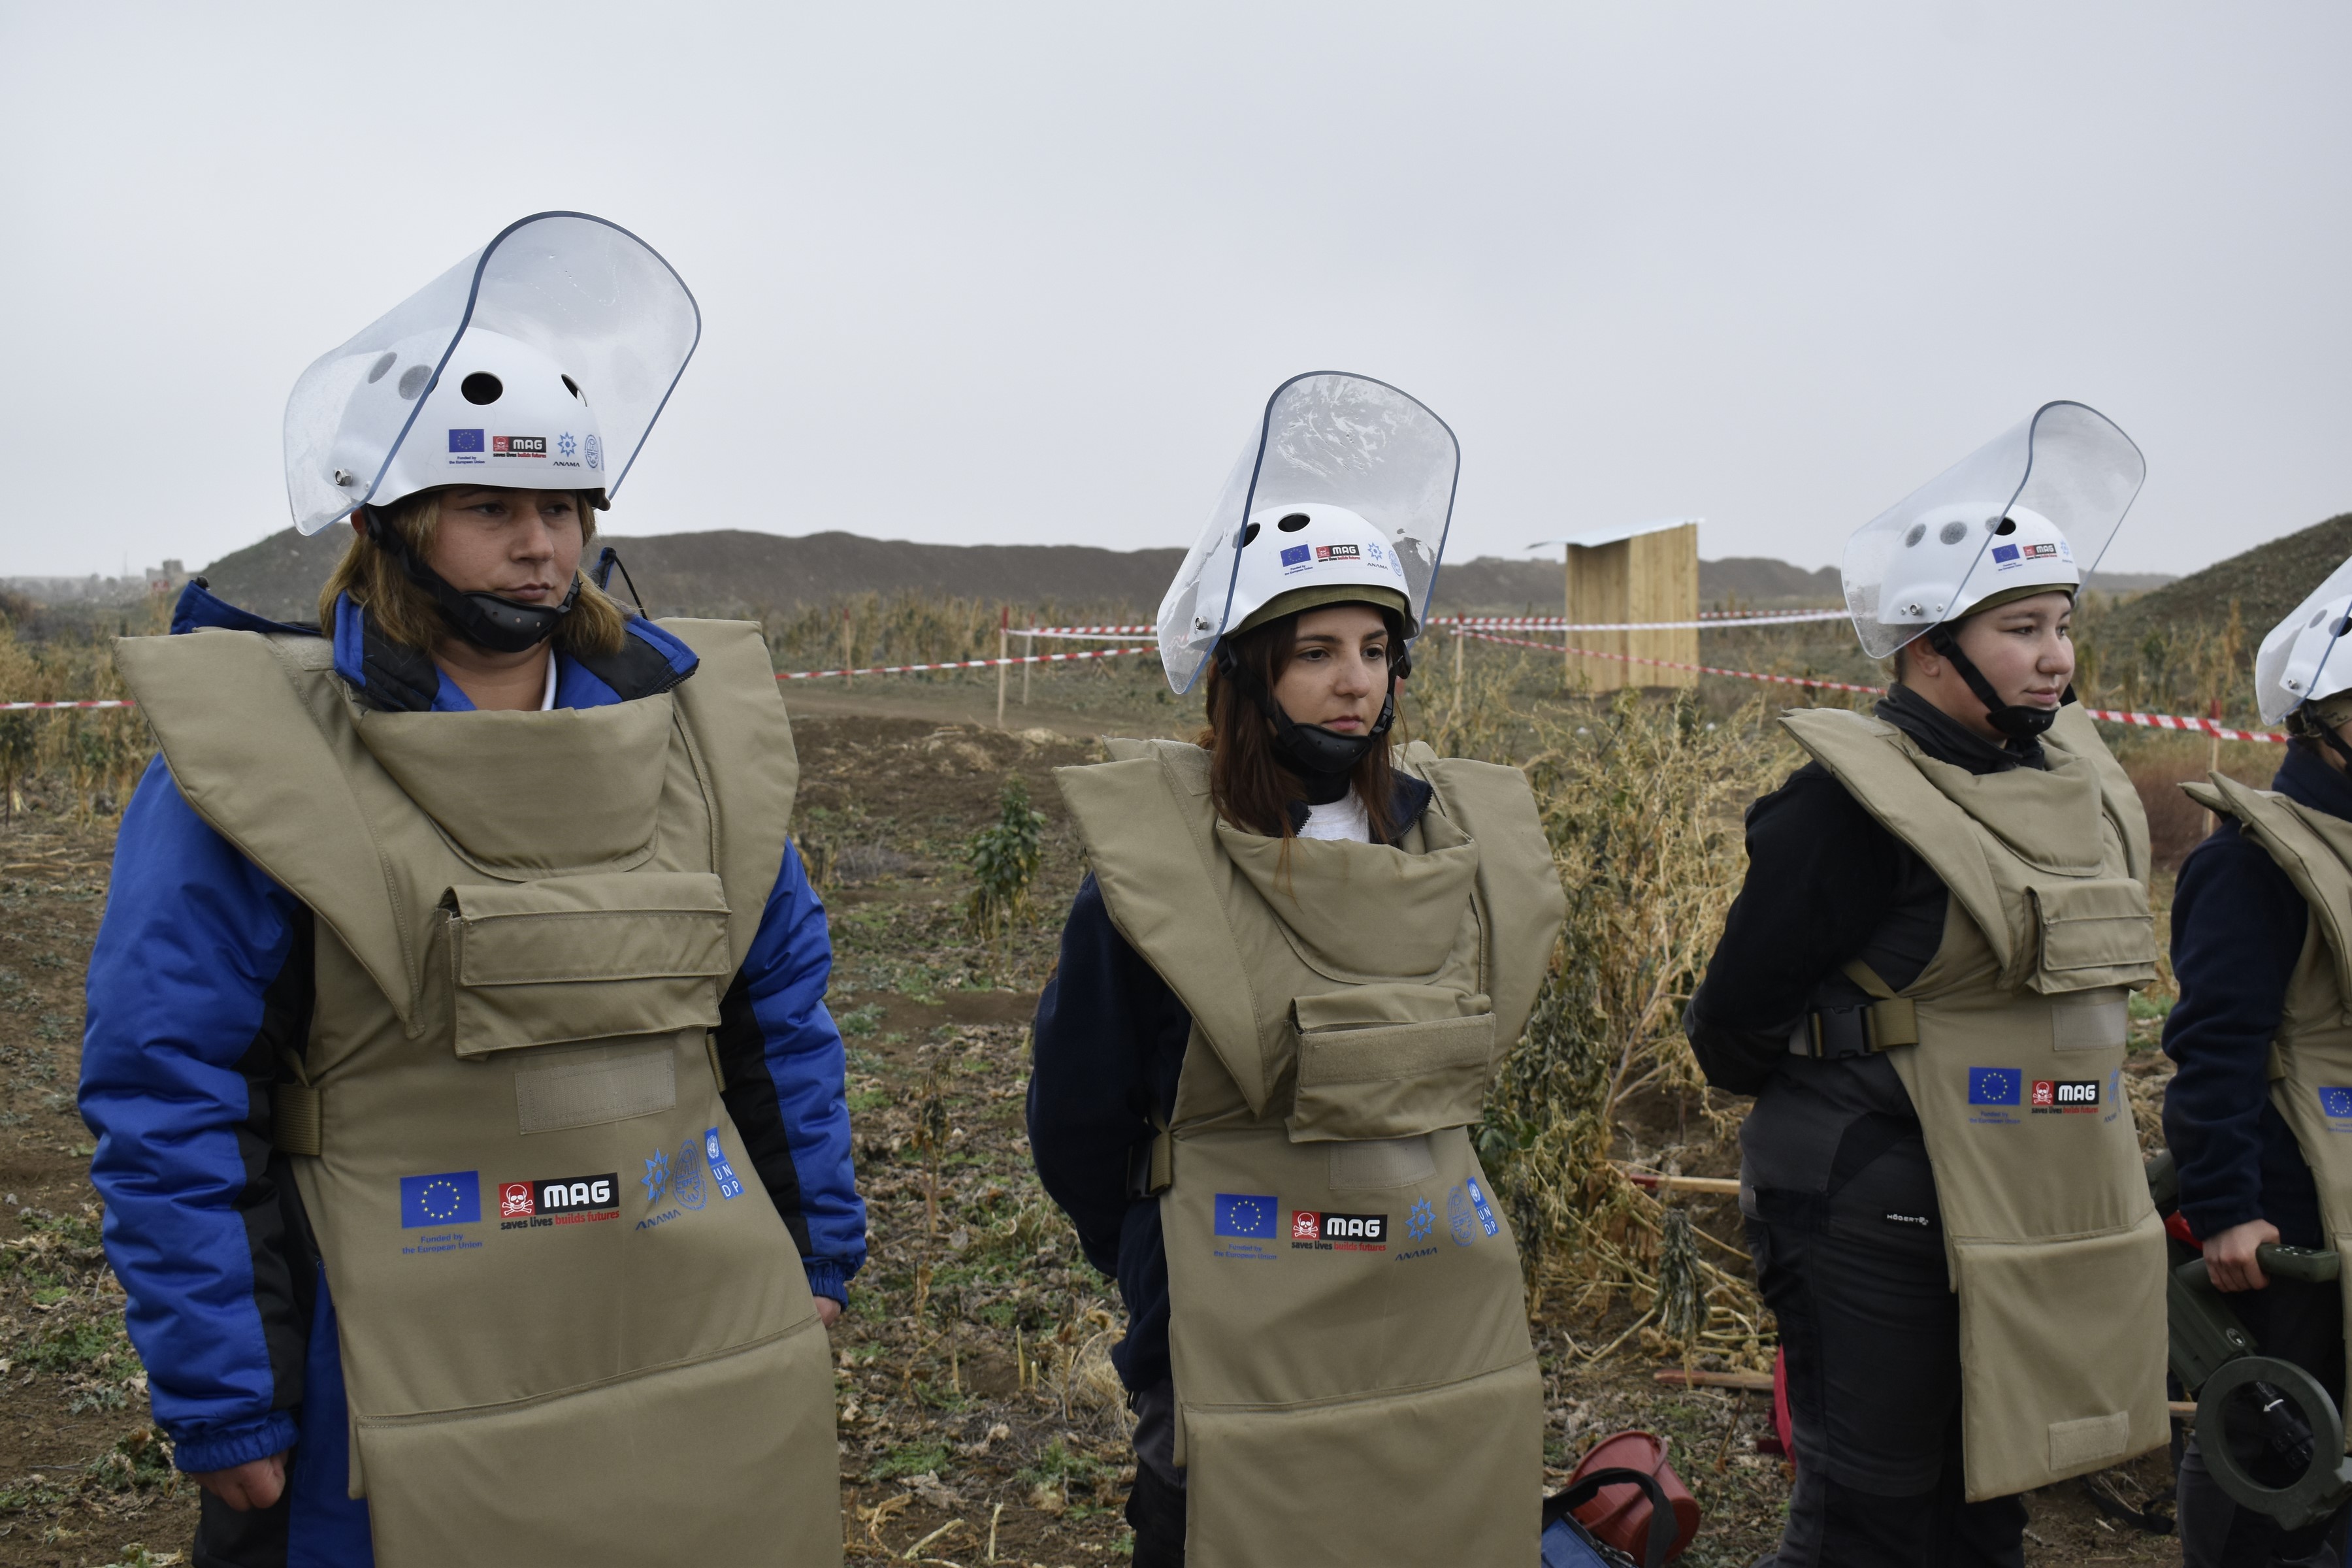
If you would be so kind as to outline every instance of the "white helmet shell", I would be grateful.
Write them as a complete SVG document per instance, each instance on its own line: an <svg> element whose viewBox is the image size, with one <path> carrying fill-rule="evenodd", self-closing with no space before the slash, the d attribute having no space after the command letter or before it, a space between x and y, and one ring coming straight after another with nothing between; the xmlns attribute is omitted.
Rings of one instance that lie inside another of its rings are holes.
<svg viewBox="0 0 2352 1568"><path fill-rule="evenodd" d="M1368 586L1395 587L1391 569L1401 574L1409 621L1424 619L1447 535L1460 457L1452 430L1427 406L1388 384L1348 373L1320 372L1295 376L1276 388L1246 441L1206 522L1163 597L1155 626L1164 669L1173 691L1190 691L1222 637L1256 607L1319 573L1359 572L1362 577L1317 576L1318 584L1360 581ZM1294 513L1310 519L1287 543L1278 523ZM1301 547L1304 530L1317 532L1307 557L1282 561L1280 552ZM1376 542L1385 561L1366 548Z"/></svg>
<svg viewBox="0 0 2352 1568"><path fill-rule="evenodd" d="M2077 402L2051 402L1882 513L1850 537L1841 566L1844 593L1859 641L1870 657L1884 658L1929 629L2016 585L2076 586L2095 568L2145 479L2146 462L2132 441L2107 417ZM1999 531L2004 519L2016 525L2008 534Z"/></svg>
<svg viewBox="0 0 2352 1568"><path fill-rule="evenodd" d="M312 535L356 510L452 481L616 493L698 342L699 311L683 281L659 255L628 231L590 215L555 212L523 218L304 371L289 397L283 434L289 507L299 531ZM465 388L480 374L496 378L501 390L489 403L472 401Z"/></svg>
<svg viewBox="0 0 2352 1568"><path fill-rule="evenodd" d="M1990 595L2032 586L2077 588L2083 577L2064 534L2048 518L2022 506L2011 506L2005 514L1991 501L1961 502L1933 509L1920 515L1905 532L1881 598L1877 618L1886 626L1927 627L1964 616Z"/></svg>
<svg viewBox="0 0 2352 1568"><path fill-rule="evenodd" d="M2305 702L2325 699L2352 689L2352 647L2341 647L2352 612L2352 560L2346 561L2265 636L2255 659L2255 689L2263 721L2277 724Z"/></svg>
<svg viewBox="0 0 2352 1568"><path fill-rule="evenodd" d="M436 487L466 483L520 489L605 490L604 440L577 381L546 353L505 334L475 328L462 337L425 394L407 437L375 481L372 503L382 506ZM338 433L333 451L337 473L356 502L373 430L382 426L381 414L369 405L400 397L389 363L376 383L363 384Z"/></svg>
<svg viewBox="0 0 2352 1568"><path fill-rule="evenodd" d="M1228 622L1235 629L1249 626L1270 604L1301 591L1355 587L1386 591L1364 602L1405 605L1405 637L1417 635L1418 624L1412 613L1411 589L1402 563L1386 533L1350 509L1327 503L1307 502L1264 509L1249 519L1235 579Z"/></svg>

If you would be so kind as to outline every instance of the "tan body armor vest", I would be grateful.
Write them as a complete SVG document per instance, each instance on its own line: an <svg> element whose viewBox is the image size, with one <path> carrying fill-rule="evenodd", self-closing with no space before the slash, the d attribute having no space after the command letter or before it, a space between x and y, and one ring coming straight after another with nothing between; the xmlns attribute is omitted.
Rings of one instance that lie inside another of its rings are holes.
<svg viewBox="0 0 2352 1568"><path fill-rule="evenodd" d="M1526 779L1516 771L1406 750L1402 765L1433 787L1432 805L1399 846L1261 837L1216 818L1205 752L1172 742L1112 742L1114 762L1057 772L1113 921L1192 1013L1160 1198L1171 1284L1177 1462L1187 1467L1187 1562L1194 1568L1290 1568L1300 1563L1533 1563L1542 1477L1541 1398L1515 1242L1469 1142L1492 1072L1526 1026L1566 908Z"/></svg>
<svg viewBox="0 0 2352 1568"><path fill-rule="evenodd" d="M700 656L697 673L669 693L596 709L413 714L364 710L334 674L327 639L214 631L118 643L118 661L190 806L315 915L316 995L306 1056L278 1091L276 1142L289 1152L337 1310L351 1419L351 1495L368 1500L375 1558L384 1568L696 1563L829 1566L841 1561L832 1373L800 1258L724 1108L708 1030L755 933L782 860L797 774L788 724L757 629L727 622L663 622Z"/></svg>
<svg viewBox="0 0 2352 1568"><path fill-rule="evenodd" d="M1959 1314L1965 1483L1969 1501L2008 1495L2114 1464L2167 1443L2165 1247L2121 1081L2127 1026L2127 991L2155 975L2146 820L2131 785L2078 706L2067 706L2042 741L2050 767L1978 775L1927 756L1895 726L1843 710L1793 710L1784 724L1881 824L1919 855L1951 890L1944 940L1924 972L1898 995L1865 969L1848 971L1876 996L1872 1037L1886 1046L1921 1123L1935 1178Z"/></svg>
<svg viewBox="0 0 2352 1568"><path fill-rule="evenodd" d="M2352 1262L2352 824L2272 792L2257 791L2216 772L2209 784L2185 784L2184 791L2217 813L2234 817L2287 874L2310 908L2305 942L2289 983L2269 1066L2271 1094L2314 1174L2324 1224L2338 1256ZM2352 1409L2352 1382L2337 1393L2340 1409ZM2347 1306L2344 1322L2348 1342L2352 1342L2352 1306Z"/></svg>

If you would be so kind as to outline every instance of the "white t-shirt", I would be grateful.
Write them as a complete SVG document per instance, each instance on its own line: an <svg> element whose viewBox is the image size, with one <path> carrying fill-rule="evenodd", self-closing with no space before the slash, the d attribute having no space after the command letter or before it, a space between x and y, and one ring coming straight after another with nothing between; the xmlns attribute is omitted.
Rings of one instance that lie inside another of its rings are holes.
<svg viewBox="0 0 2352 1568"><path fill-rule="evenodd" d="M1370 841L1368 816L1360 798L1351 790L1341 800L1326 805L1309 805L1307 823L1299 829L1298 837L1323 840L1346 840L1367 843Z"/></svg>
<svg viewBox="0 0 2352 1568"><path fill-rule="evenodd" d="M551 648L548 656L541 711L551 711L556 708L557 673L557 659Z"/></svg>

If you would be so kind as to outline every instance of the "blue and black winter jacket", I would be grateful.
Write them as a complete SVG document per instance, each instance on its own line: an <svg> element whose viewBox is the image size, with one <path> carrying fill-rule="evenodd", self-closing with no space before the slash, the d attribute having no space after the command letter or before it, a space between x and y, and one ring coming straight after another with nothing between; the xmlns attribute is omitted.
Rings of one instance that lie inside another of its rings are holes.
<svg viewBox="0 0 2352 1568"><path fill-rule="evenodd" d="M2304 946L2309 915L2305 900L2266 850L2227 816L2185 861L2177 879L2171 915L2171 959L2180 994L2164 1031L2163 1047L2178 1066L2166 1095L2163 1127L2179 1174L2182 1214L2200 1238L2255 1219L2268 1219L2288 1245L2326 1246L2315 1182L2293 1133L2271 1100L2267 1057L2283 1016L2286 990ZM2352 780L2299 744L2290 751L2271 787L2308 808L2352 820Z"/></svg>
<svg viewBox="0 0 2352 1568"><path fill-rule="evenodd" d="M105 1250L127 1293L127 1329L147 1368L154 1413L184 1471L220 1469L294 1448L289 1499L265 1515L234 1516L246 1539L217 1562L359 1564L370 1562L364 1502L346 1498L346 1419L332 1306L285 1159L270 1146L270 1086L285 1056L303 1053L312 1006L311 914L196 816L158 757L123 814L108 904L90 965L79 1106L98 1142L91 1176L105 1203ZM855 1185L842 1041L824 1003L832 956L824 910L789 843L752 946L723 1000L718 1045L728 1069L727 1108L802 1257L813 1291L839 1300L865 1258L865 1208ZM362 612L344 600L333 628L337 670L372 707L461 712L472 705L428 660L370 633ZM654 694L692 675L696 655L655 624L633 618L624 652L586 661L558 654L557 706L593 708ZM191 585L174 615L174 633L204 627L317 634L250 616Z"/></svg>
<svg viewBox="0 0 2352 1568"><path fill-rule="evenodd" d="M1125 1337L1109 1353L1128 1389L1139 1390L1169 1380L1169 1280L1159 1202L1129 1196L1129 1159L1172 1114L1192 1018L1175 993L1116 928L1092 875L1083 881L1063 933L1058 967L1041 995L1033 1033L1033 1072L1025 1110L1033 1156L1045 1191L1073 1222L1087 1261L1118 1282L1129 1316ZM1433 789L1420 779L1401 775L1391 817L1403 829L1417 822L1431 802ZM1304 825L1306 806L1293 805L1294 822Z"/></svg>

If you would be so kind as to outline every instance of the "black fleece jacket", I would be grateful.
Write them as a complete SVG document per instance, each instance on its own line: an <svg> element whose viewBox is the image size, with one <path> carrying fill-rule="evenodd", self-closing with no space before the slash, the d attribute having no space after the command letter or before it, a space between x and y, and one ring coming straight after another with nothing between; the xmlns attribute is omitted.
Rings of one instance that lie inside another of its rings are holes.
<svg viewBox="0 0 2352 1568"><path fill-rule="evenodd" d="M1831 1189L1895 1138L1917 1135L1916 1114L1891 1065L1881 1056L1821 1061L1790 1054L1790 1037L1812 1009L1866 999L1841 970L1857 957L1896 990L1916 978L1941 942L1949 891L1919 857L1877 822L1829 771L1811 762L1750 808L1747 820L1748 874L1703 981L1685 1013L1685 1026L1703 1070L1716 1088L1759 1097L1741 1133L1745 1172L1750 1186L1818 1193ZM1994 744L1976 735L1907 689L1896 684L1875 714L1904 731L1929 755L1979 774L2047 763L2038 742Z"/></svg>
<svg viewBox="0 0 2352 1568"><path fill-rule="evenodd" d="M1129 1313L1128 1334L1110 1354L1128 1388L1141 1389L1169 1379L1169 1283L1158 1200L1132 1201L1127 1196L1129 1153L1154 1133L1154 1120L1171 1117L1192 1018L1173 991L1118 931L1091 874L1081 886L1065 929L1057 969L1042 994L1033 1032L1033 1074L1027 1095L1027 1123L1033 1158L1048 1195L1071 1218L1088 1262L1117 1279ZM1404 828L1418 821L1433 796L1428 784L1401 775L1391 817ZM1303 825L1306 806L1296 805L1293 821Z"/></svg>

